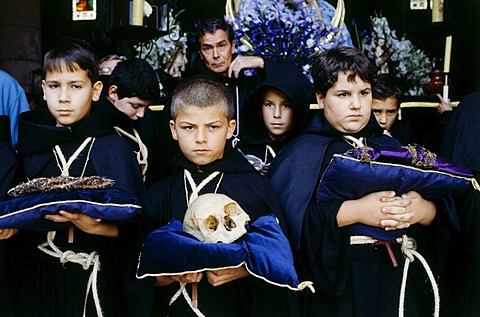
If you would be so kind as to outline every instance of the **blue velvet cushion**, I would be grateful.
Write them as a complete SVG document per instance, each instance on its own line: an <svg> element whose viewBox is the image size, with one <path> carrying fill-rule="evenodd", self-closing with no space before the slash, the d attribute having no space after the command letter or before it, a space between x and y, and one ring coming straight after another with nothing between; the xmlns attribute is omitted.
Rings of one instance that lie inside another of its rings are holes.
<svg viewBox="0 0 480 317"><path fill-rule="evenodd" d="M293 264L293 258L289 243L273 215L267 215L259 218L247 227L247 235L232 243L203 243L193 236L183 231L182 223L174 218L170 223L152 232L147 238L142 247L137 269L137 278L143 278L149 276L174 275L216 269L237 267L244 264L249 272L253 275L275 285L297 290L311 284L310 282L299 283Z"/></svg>
<svg viewBox="0 0 480 317"><path fill-rule="evenodd" d="M0 228L15 228L29 230L47 231L69 227L70 223L56 223L52 221L44 219L44 215L57 213L62 210L70 212L81 212L94 218L113 223L120 223L130 220L138 215L141 207L137 199L117 189L111 188L104 189L78 189L70 191L62 192L32 193L0 203Z"/></svg>

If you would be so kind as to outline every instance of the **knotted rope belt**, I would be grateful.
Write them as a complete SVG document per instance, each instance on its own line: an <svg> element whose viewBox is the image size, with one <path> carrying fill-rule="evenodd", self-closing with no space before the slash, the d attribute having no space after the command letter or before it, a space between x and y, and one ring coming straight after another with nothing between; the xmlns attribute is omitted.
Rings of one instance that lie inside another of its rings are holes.
<svg viewBox="0 0 480 317"><path fill-rule="evenodd" d="M88 280L84 304L84 308L83 317L86 317L86 308L88 296L91 289L98 317L103 317L103 315L100 304L100 300L97 291L97 275L100 268L100 256L95 250L89 254L87 253L76 253L70 250L63 252L53 243L56 233L56 231L50 231L47 235L47 242L44 243L38 246L40 250L49 255L60 259L61 264L69 262L77 263L82 266L84 270L88 270L93 265L92 271Z"/></svg>
<svg viewBox="0 0 480 317"><path fill-rule="evenodd" d="M398 238L390 241L382 241L366 236L350 236L350 245L372 244L377 246L381 245L385 246L394 267L398 266L391 247L391 244L401 244L401 250L405 257L405 262L403 271L401 288L399 302L399 308L398 312L400 317L404 317L404 307L406 284L408 273L410 263L414 261L416 256L422 264L428 276L433 289L435 306L434 311L434 316L438 317L440 309L440 299L438 286L431 270L425 258L419 254L416 250L417 247L416 242L413 238L408 237L407 235L403 235L402 238Z"/></svg>

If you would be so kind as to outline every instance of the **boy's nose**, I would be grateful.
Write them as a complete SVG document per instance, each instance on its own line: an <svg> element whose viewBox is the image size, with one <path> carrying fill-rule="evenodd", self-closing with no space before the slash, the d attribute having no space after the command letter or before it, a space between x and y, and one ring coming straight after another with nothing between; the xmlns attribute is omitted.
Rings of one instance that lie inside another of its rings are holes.
<svg viewBox="0 0 480 317"><path fill-rule="evenodd" d="M136 113L136 116L139 118L143 118L144 116L145 110L146 109L142 107L138 109Z"/></svg>
<svg viewBox="0 0 480 317"><path fill-rule="evenodd" d="M196 143L205 143L206 141L206 131L203 129L198 129L196 135Z"/></svg>
<svg viewBox="0 0 480 317"><path fill-rule="evenodd" d="M68 94L68 89L62 89L60 90L59 101L62 102L66 102L70 101L69 92Z"/></svg>
<svg viewBox="0 0 480 317"><path fill-rule="evenodd" d="M353 96L350 100L350 108L353 109L360 109L362 105L361 106L361 101L359 97L357 96Z"/></svg>
<svg viewBox="0 0 480 317"><path fill-rule="evenodd" d="M281 118L282 114L281 108L280 106L276 106L275 105L273 114L274 118Z"/></svg>

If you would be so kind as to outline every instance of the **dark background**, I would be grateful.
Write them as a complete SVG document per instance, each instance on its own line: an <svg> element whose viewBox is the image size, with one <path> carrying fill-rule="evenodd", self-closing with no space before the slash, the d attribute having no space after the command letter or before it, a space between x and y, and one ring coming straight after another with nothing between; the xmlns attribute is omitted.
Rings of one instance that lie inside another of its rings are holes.
<svg viewBox="0 0 480 317"><path fill-rule="evenodd" d="M450 94L458 98L469 93L480 89L479 69L480 43L479 29L480 1L454 0L444 0L444 22L431 24L431 10L409 10L409 0L345 0L346 13L345 20L346 25L350 30L353 19L360 28L369 28L369 17L380 14L388 18L390 27L396 30L398 35L404 34L415 46L425 51L430 58L443 59L444 53L445 37L453 34L453 39L450 80ZM100 56L112 53L121 53L128 56L134 54L131 47L139 38L154 30L148 29L141 32L124 32L122 26L128 25L128 13L127 0L97 0L98 16L96 21L71 21L71 2L67 0L42 0L42 52L49 50L55 41L61 37L67 35L78 37L88 40L94 44ZM220 16L224 14L225 1L213 0L192 0L160 1L148 1L159 6L167 2L176 7L176 11L185 10L178 16L185 31L192 30L194 21L212 16ZM352 38L355 44L355 34L351 32ZM336 1L329 0L330 4L336 5Z"/></svg>

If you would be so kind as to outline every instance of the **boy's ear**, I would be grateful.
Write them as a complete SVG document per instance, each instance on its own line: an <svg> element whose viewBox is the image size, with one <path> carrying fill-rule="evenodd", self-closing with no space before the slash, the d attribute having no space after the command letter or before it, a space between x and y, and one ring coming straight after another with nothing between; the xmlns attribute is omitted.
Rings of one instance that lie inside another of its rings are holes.
<svg viewBox="0 0 480 317"><path fill-rule="evenodd" d="M320 109L324 109L324 97L322 93L321 92L317 92L315 93L316 97L317 103L318 104Z"/></svg>
<svg viewBox="0 0 480 317"><path fill-rule="evenodd" d="M96 81L93 86L93 90L92 101L98 101L100 97L103 86L103 83L100 81Z"/></svg>
<svg viewBox="0 0 480 317"><path fill-rule="evenodd" d="M43 96L43 100L47 101L46 100L46 96L45 92L46 86L46 81L44 80L42 80L42 86Z"/></svg>
<svg viewBox="0 0 480 317"><path fill-rule="evenodd" d="M230 139L232 137L236 127L236 120L232 120L234 119L230 120L228 124L227 135L227 139Z"/></svg>
<svg viewBox="0 0 480 317"><path fill-rule="evenodd" d="M178 138L176 129L174 120L170 120L169 123L171 133L174 140L178 141Z"/></svg>
<svg viewBox="0 0 480 317"><path fill-rule="evenodd" d="M117 96L117 86L115 85L111 85L108 89L108 95L111 100L116 100Z"/></svg>

